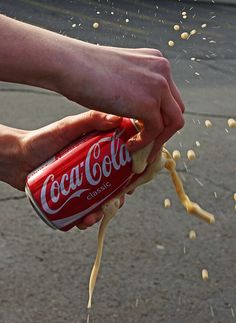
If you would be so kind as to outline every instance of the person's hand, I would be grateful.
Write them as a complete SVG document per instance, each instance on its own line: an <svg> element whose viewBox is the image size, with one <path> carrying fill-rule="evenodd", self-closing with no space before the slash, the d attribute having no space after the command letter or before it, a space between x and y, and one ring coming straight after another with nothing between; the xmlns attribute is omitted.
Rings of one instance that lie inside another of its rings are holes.
<svg viewBox="0 0 236 323"><path fill-rule="evenodd" d="M127 49L90 45L75 41L71 43L69 60L65 59L66 75L64 75L60 86L60 92L69 99L81 104L85 107L110 113L117 115L135 118L139 120L143 123L143 130L129 140L128 147L130 151L135 151L143 147L154 140L155 142L149 161L153 159L160 148L176 131L183 127L184 123L183 115L184 107L180 94L173 80L169 61L163 57L160 51L153 49Z"/></svg>
<svg viewBox="0 0 236 323"><path fill-rule="evenodd" d="M15 129L0 125L0 180L1 180L20 190L24 190L27 176L30 172L56 153L83 134L95 130L105 130L118 127L121 121L120 117L94 111L90 111L79 115L70 116L37 130L31 131L27 131ZM81 229L85 229L90 226L99 221L103 215L101 211L90 214L82 218L78 226Z"/></svg>
<svg viewBox="0 0 236 323"><path fill-rule="evenodd" d="M131 152L137 150L154 141L153 149L149 162L165 142L184 124L183 117L184 106L177 88L172 78L170 64L168 60L162 56L161 52L155 49L126 49L93 45L40 28L0 15L0 26L1 30L0 37L0 77L2 81L22 83L44 88L55 91L76 102L90 109L96 110L119 116L134 118L142 122L143 126L142 130L128 142L128 147Z"/></svg>

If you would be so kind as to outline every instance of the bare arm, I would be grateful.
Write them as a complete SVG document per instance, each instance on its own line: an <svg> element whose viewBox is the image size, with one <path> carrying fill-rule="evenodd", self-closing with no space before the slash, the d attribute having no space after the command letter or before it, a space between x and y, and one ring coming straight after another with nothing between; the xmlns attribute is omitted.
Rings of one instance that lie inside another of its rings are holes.
<svg viewBox="0 0 236 323"><path fill-rule="evenodd" d="M0 15L0 45L0 80L3 81L20 83L42 87L51 90L58 91L57 82L63 71L63 56L69 39L58 34L12 19L2 15Z"/></svg>
<svg viewBox="0 0 236 323"><path fill-rule="evenodd" d="M156 140L150 160L160 148L184 123L182 114L184 110L184 106L177 88L173 80L169 63L157 49L126 49L93 45L14 20L0 15L0 80L4 81L22 83L37 86L55 91L88 108L122 116L135 118L142 121L144 126L143 130L128 142L129 150L134 151Z"/></svg>

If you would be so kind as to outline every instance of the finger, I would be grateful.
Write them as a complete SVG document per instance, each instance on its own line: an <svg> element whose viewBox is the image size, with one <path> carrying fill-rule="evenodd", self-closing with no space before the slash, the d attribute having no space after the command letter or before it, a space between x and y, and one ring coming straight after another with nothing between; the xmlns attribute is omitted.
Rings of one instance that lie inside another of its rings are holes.
<svg viewBox="0 0 236 323"><path fill-rule="evenodd" d="M159 112L155 118L154 117L150 120L144 121L142 130L137 134L128 140L127 145L127 147L130 152L134 152L143 148L153 141L157 136L161 134L164 128L164 126L161 113Z"/></svg>
<svg viewBox="0 0 236 323"><path fill-rule="evenodd" d="M128 192L127 193L128 195L132 195L135 191L135 189L133 189Z"/></svg>
<svg viewBox="0 0 236 323"><path fill-rule="evenodd" d="M181 110L171 93L167 93L163 96L161 112L163 113L163 118L165 126L162 132L159 136L157 136L155 141L151 152L148 159L148 162L152 162L154 159L156 155L163 145L166 142L180 129L183 127L184 123L183 115Z"/></svg>
<svg viewBox="0 0 236 323"><path fill-rule="evenodd" d="M159 50L151 48L119 48L128 53L139 55L141 54L144 55L160 57L163 57L163 54Z"/></svg>
<svg viewBox="0 0 236 323"><path fill-rule="evenodd" d="M59 151L82 135L82 134L90 132L94 130L106 130L118 127L122 121L121 117L111 115L95 111L90 111L85 113L77 115L67 117L61 120L39 129L35 131L31 131L29 135L25 136L25 141L24 145L26 153L31 156L32 164L35 167L43 162Z"/></svg>
<svg viewBox="0 0 236 323"><path fill-rule="evenodd" d="M30 131L21 129L13 128L11 129L15 131L14 132L18 133L19 134L26 134Z"/></svg>
<svg viewBox="0 0 236 323"><path fill-rule="evenodd" d="M91 226L100 221L101 220L103 216L103 212L102 211L99 211L92 213L88 215L81 219L81 222L77 225L83 225L87 227Z"/></svg>
<svg viewBox="0 0 236 323"><path fill-rule="evenodd" d="M149 56L163 57L163 55L161 51L157 49L151 48L140 48L136 50L139 51L143 53L144 54L151 55Z"/></svg>
<svg viewBox="0 0 236 323"><path fill-rule="evenodd" d="M77 115L67 117L57 122L56 122L49 126L52 133L54 133L54 137L56 136L59 141L60 139L60 144L67 144L76 139L82 134L90 132L94 130L106 130L111 129L117 127L121 123L122 119L121 117L92 110L85 113Z"/></svg>
<svg viewBox="0 0 236 323"><path fill-rule="evenodd" d="M179 91L174 81L173 80L172 76L170 76L167 80L169 84L171 92L173 96L180 108L182 112L183 114L185 110L185 106L183 102Z"/></svg>
<svg viewBox="0 0 236 323"><path fill-rule="evenodd" d="M80 230L86 230L88 227L82 223L78 225L77 224L77 228Z"/></svg>
<svg viewBox="0 0 236 323"><path fill-rule="evenodd" d="M90 214L81 219L81 220L77 225L78 228L80 229L84 229L93 225L101 220L103 216L103 212L100 210L98 211Z"/></svg>
<svg viewBox="0 0 236 323"><path fill-rule="evenodd" d="M125 194L123 194L120 198L120 204L119 208L120 208L124 205L125 201Z"/></svg>
<svg viewBox="0 0 236 323"><path fill-rule="evenodd" d="M182 101L180 93L173 80L171 70L170 62L165 58L162 57L158 59L158 64L156 65L158 68L157 72L159 71L164 78L165 78L167 82L171 93L174 98L179 106L182 112L184 112L185 109L183 101Z"/></svg>
<svg viewBox="0 0 236 323"><path fill-rule="evenodd" d="M154 144L151 152L148 158L148 163L152 163L156 157L158 152L159 152L165 142L172 137L172 135L176 132L172 130L171 127L167 127L162 133L154 142Z"/></svg>

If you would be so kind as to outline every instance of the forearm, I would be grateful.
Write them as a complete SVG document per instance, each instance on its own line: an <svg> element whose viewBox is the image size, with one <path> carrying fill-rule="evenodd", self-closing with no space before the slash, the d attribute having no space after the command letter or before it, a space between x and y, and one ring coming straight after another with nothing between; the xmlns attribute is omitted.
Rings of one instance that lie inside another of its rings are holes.
<svg viewBox="0 0 236 323"><path fill-rule="evenodd" d="M85 43L77 41L71 38L66 37L56 33L14 20L5 16L0 15L0 73L0 80L10 82L26 84L44 88L58 92L60 89L60 81L64 74L66 78L66 66L68 63L70 51L73 48L75 41L78 49L78 44L81 44L81 51Z"/></svg>

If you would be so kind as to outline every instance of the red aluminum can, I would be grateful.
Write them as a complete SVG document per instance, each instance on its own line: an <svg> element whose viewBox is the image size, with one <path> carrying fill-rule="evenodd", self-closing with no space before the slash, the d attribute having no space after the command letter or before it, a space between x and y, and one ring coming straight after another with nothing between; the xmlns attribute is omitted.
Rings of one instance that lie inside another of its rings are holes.
<svg viewBox="0 0 236 323"><path fill-rule="evenodd" d="M132 161L131 156L125 144L128 139L138 132L133 120L124 117L119 128L102 132L100 131L92 132L81 137L51 158L35 170L28 175L25 191L32 205L40 217L52 228L67 231L76 225L80 219L86 215L99 209L103 203L116 195L130 182L132 177L136 177L132 172Z"/></svg>

